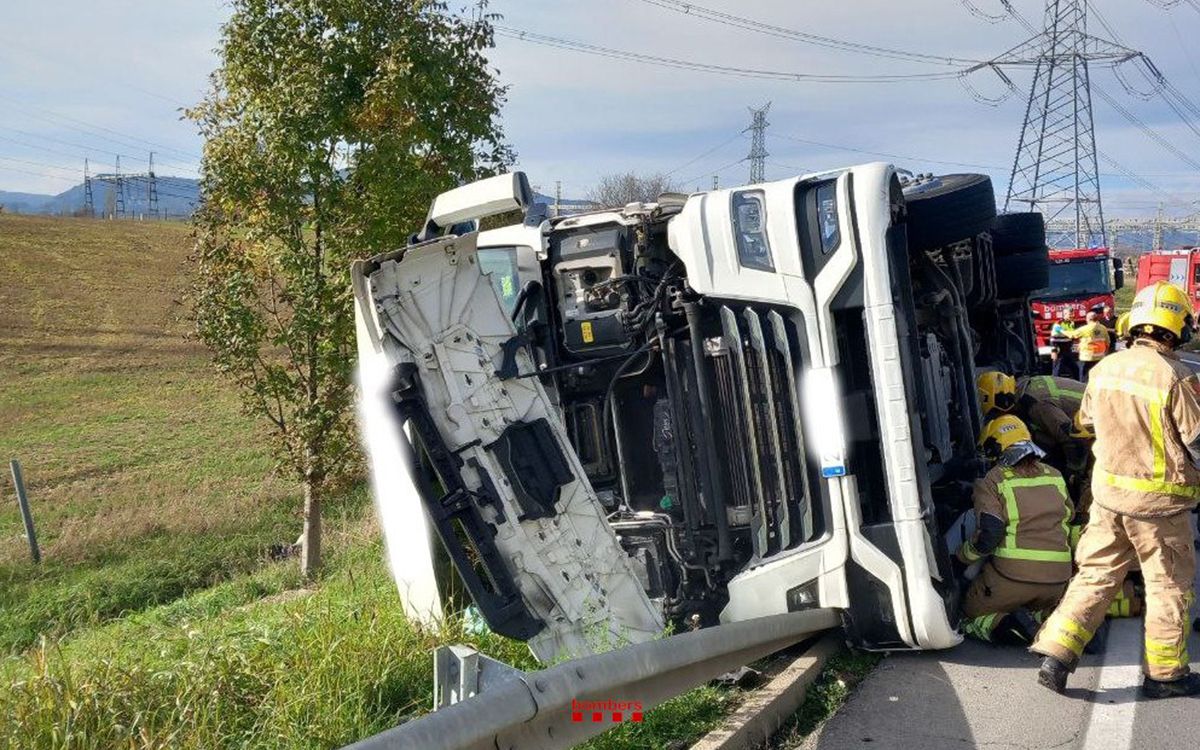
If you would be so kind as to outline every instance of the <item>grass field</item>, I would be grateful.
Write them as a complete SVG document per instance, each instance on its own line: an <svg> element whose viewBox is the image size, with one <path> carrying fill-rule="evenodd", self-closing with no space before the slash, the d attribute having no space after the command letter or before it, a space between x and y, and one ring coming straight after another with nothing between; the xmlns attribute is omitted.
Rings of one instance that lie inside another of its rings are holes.
<svg viewBox="0 0 1200 750"><path fill-rule="evenodd" d="M184 297L189 236L183 225L0 216L0 451L0 457L22 459L44 556L41 565L31 564L7 475L0 490L0 747L75 748L323 748L348 743L427 710L431 679L430 647L449 640L471 643L524 669L534 666L524 645L451 625L432 633L406 622L389 573L366 491L353 490L327 511L328 562L320 580L302 585L293 559L272 561L268 551L295 539L299 529L297 487L275 477L261 430L239 411L236 395L213 373L200 346L187 338ZM588 744L598 750L683 747L719 722L739 694L706 686Z"/></svg>

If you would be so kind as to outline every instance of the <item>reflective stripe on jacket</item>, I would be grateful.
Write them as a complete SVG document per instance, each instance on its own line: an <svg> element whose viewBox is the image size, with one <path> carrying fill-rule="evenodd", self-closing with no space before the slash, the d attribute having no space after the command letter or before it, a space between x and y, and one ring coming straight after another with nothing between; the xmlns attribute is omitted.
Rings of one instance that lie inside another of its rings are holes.
<svg viewBox="0 0 1200 750"><path fill-rule="evenodd" d="M1046 375L1026 377L1018 380L1017 391L1018 398L1028 396L1040 402L1052 404L1062 410L1068 417L1073 419L1078 410L1086 388L1083 383L1068 378Z"/></svg>
<svg viewBox="0 0 1200 750"><path fill-rule="evenodd" d="M1173 352L1143 338L1127 349L1104 359L1092 372L1081 407L1080 421L1094 426L1096 466L1091 477L1094 502L1114 512L1139 517L1164 517L1192 508L1200 497L1200 472L1194 467L1187 447L1200 440L1200 379Z"/></svg>
<svg viewBox="0 0 1200 750"><path fill-rule="evenodd" d="M1090 441L1073 436L1073 420L1078 411L1084 392L1084 384L1067 378L1048 376L1035 376L1019 379L1017 387L1017 406L1014 413L1026 423L1036 444L1047 454L1046 462L1061 470L1075 472L1083 470L1090 450Z"/></svg>
<svg viewBox="0 0 1200 750"><path fill-rule="evenodd" d="M977 515L988 514L1001 519L1005 525L1005 537L992 552L992 564L1001 575L1013 580L1036 583L1059 583L1068 581L1072 572L1072 556L1069 540L1069 526L1074 510L1062 475L1056 470L1035 460L1028 459L1013 467L996 466L974 486L974 505Z"/></svg>

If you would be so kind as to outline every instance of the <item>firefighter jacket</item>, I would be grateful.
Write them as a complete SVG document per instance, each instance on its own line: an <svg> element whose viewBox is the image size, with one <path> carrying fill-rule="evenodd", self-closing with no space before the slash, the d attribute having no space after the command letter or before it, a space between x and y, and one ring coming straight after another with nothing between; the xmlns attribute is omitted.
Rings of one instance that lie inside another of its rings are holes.
<svg viewBox="0 0 1200 750"><path fill-rule="evenodd" d="M1093 502L1111 511L1140 518L1166 517L1192 508L1200 497L1200 472L1194 464L1200 456L1200 378L1168 348L1142 338L1129 348L1104 359L1091 373L1079 415L1082 424L1093 427L1096 437L1094 451L1096 463L1092 478Z"/></svg>
<svg viewBox="0 0 1200 750"><path fill-rule="evenodd" d="M1018 383L1016 413L1027 425L1035 442L1047 455L1051 464L1061 469L1068 469L1073 472L1082 470L1088 459L1089 442L1073 436L1073 421L1083 397L1084 384L1067 378L1048 376L1035 376L1021 379Z"/></svg>
<svg viewBox="0 0 1200 750"><path fill-rule="evenodd" d="M1109 342L1109 331L1103 324L1097 321L1093 321L1073 331L1070 336L1079 341L1079 360L1083 362L1098 362L1108 354Z"/></svg>
<svg viewBox="0 0 1200 750"><path fill-rule="evenodd" d="M1069 525L1074 513L1062 475L1056 470L1032 458L1026 458L1013 467L997 465L975 484L973 500L978 522L976 536L964 543L958 554L960 561L969 564L990 555L992 565L1001 576L1012 580L1030 583L1066 583L1072 575L1072 554L1069 542Z"/></svg>

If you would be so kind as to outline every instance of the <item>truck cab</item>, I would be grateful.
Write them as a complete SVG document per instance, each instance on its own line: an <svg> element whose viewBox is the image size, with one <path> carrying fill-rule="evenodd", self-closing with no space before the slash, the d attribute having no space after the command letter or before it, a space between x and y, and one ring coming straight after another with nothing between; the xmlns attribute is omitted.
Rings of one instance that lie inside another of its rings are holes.
<svg viewBox="0 0 1200 750"><path fill-rule="evenodd" d="M935 649L956 645L959 589L943 534L971 504L971 486L980 469L974 446L982 422L973 381L984 368L1029 373L1037 363L1027 294L1045 283L1044 228L1038 215L1016 215L1027 236L1041 232L1042 266L1026 286L1008 270L1032 261L994 241L995 199L989 178L977 175L903 177L891 164L875 163L768 183L683 195L550 220L531 204L523 175L504 175L439 196L411 246L356 263L353 269L363 398L362 422L393 566L408 613L423 620L442 616L458 583L493 630L525 641L545 661L658 637L665 627L691 628L813 608L836 610L851 641L867 649ZM478 219L517 208L527 216L522 224L477 232Z"/></svg>
<svg viewBox="0 0 1200 750"><path fill-rule="evenodd" d="M1031 305L1040 356L1049 356L1051 349L1049 340L1052 327L1060 320L1069 320L1078 326L1083 324L1089 311L1098 305L1107 305L1115 309L1115 292L1124 286L1124 269L1119 259L1113 257L1108 248L1090 248L1086 249L1049 249L1049 284L1033 294Z"/></svg>

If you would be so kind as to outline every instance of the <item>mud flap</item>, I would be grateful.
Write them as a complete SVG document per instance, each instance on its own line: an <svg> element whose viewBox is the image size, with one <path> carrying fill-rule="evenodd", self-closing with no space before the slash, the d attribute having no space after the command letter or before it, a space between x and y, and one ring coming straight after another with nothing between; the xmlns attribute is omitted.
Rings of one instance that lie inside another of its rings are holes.
<svg viewBox="0 0 1200 750"><path fill-rule="evenodd" d="M528 641L534 654L543 661L584 655L655 638L663 631L662 613L644 593L630 559L622 550L571 446L556 410L537 378L501 379L505 343L515 337L514 329L476 260L475 235L442 239L355 265L353 276L360 319L359 347L384 355L370 358L389 372L362 381L386 383L392 406L392 429L400 432L406 422L419 439L436 471L439 490L410 467L419 488L426 518L432 524L491 629ZM404 460L389 445L380 450L367 446L375 471ZM522 350L514 354L520 373L533 371L528 355ZM381 507L393 502L387 485L377 487Z"/></svg>

